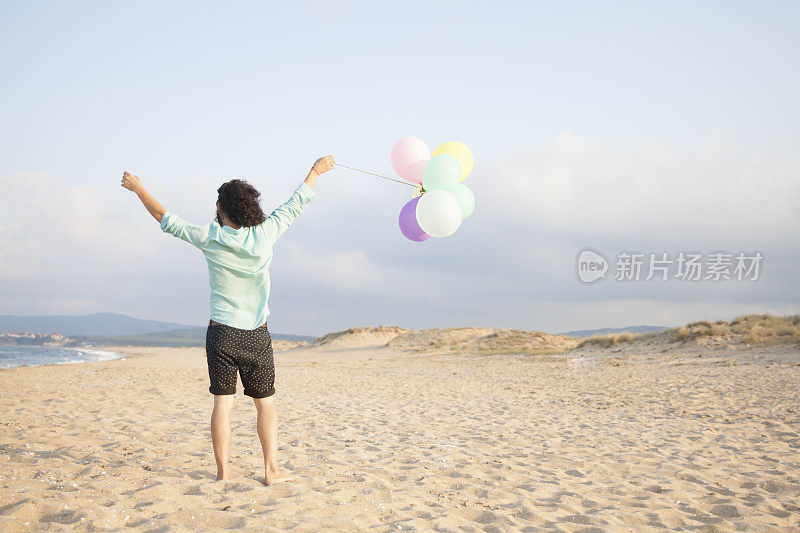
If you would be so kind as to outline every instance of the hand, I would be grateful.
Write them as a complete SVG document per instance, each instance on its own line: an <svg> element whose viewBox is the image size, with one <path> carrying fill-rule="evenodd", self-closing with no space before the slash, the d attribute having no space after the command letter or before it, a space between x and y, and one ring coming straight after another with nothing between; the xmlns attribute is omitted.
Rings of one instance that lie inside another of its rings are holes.
<svg viewBox="0 0 800 533"><path fill-rule="evenodd" d="M321 158L317 159L312 168L315 171L319 174L322 174L334 168L335 162L333 156L329 155L330 156L319 157Z"/></svg>
<svg viewBox="0 0 800 533"><path fill-rule="evenodd" d="M126 171L123 174L121 182L121 186L131 191L136 192L141 188L141 182L140 178Z"/></svg>

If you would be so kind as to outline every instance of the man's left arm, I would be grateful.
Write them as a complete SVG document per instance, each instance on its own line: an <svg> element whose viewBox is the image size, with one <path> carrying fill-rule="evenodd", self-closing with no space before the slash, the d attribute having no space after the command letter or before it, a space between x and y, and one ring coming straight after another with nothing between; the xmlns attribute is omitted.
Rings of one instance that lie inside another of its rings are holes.
<svg viewBox="0 0 800 533"><path fill-rule="evenodd" d="M177 215L166 210L144 187L138 177L128 172L124 172L121 185L125 188L136 193L147 210L160 224L162 230L201 249L208 238L208 226L201 226L189 223Z"/></svg>
<svg viewBox="0 0 800 533"><path fill-rule="evenodd" d="M122 179L121 186L135 193L139 198L149 213L160 223L164 215L167 211L144 187L141 182L140 178L126 171L124 171Z"/></svg>

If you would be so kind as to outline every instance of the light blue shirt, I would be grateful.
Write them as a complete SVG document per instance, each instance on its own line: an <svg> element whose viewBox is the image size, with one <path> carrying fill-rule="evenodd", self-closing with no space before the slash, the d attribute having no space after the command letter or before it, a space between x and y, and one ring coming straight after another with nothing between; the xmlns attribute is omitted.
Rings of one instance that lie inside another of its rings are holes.
<svg viewBox="0 0 800 533"><path fill-rule="evenodd" d="M175 214L168 211L162 217L160 229L199 248L205 256L208 265L211 290L210 305L210 318L219 323L241 329L254 329L264 324L269 313L268 300L270 289L270 279L268 269L273 256L272 246L301 213L305 205L317 196L304 181L286 202L271 213L264 222L256 226L234 229L228 226L220 226L216 221L205 225L190 224Z"/></svg>

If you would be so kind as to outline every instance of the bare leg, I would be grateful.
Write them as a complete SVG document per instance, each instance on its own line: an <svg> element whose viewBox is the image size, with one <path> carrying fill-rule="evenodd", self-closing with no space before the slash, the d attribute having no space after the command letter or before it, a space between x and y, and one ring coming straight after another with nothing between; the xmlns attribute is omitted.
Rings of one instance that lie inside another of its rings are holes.
<svg viewBox="0 0 800 533"><path fill-rule="evenodd" d="M211 420L211 431L213 447L217 468L217 480L222 480L227 479L229 474L228 467L231 431L230 424L230 417L233 405L234 394L228 395L214 395L214 405Z"/></svg>
<svg viewBox="0 0 800 533"><path fill-rule="evenodd" d="M277 415L275 410L274 395L266 398L253 398L257 409L257 432L261 443L265 465L265 484L269 485L283 481L287 481L295 479L277 466Z"/></svg>

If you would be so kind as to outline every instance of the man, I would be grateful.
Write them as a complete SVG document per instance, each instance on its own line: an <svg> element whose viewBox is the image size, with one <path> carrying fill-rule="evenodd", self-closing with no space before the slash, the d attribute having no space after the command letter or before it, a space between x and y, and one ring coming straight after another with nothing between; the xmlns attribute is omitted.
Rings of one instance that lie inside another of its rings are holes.
<svg viewBox="0 0 800 533"><path fill-rule="evenodd" d="M272 246L315 195L312 189L318 176L332 169L335 163L332 155L317 159L305 179L287 201L268 216L264 216L258 201L260 193L247 182L236 179L224 183L218 190L217 213L216 221L205 225L190 224L175 214L168 211L148 193L137 176L125 171L121 183L123 187L136 193L148 211L160 224L162 230L190 243L201 250L208 264L211 289L210 310L211 314L206 336L206 348L210 385L209 390L214 396L211 430L218 480L227 479L230 442L230 420L238 372L246 395L252 397L257 409L257 430L264 456L266 485L289 480L290 476L277 466L277 420L274 403L274 366L271 340L266 324L270 283L268 270L272 257Z"/></svg>

